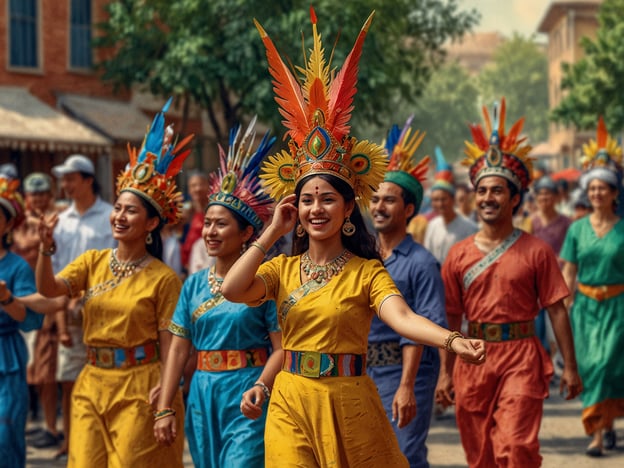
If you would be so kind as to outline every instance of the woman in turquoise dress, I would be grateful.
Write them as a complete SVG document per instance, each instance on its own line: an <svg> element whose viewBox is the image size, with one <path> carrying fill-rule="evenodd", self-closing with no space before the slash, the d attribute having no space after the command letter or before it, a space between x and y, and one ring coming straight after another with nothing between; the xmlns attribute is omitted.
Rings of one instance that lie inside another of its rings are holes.
<svg viewBox="0 0 624 468"><path fill-rule="evenodd" d="M253 142L252 121L246 134L241 136L239 127L235 127L230 134L230 150L228 156L221 150L222 167L218 173L211 175L212 194L205 214L202 235L209 255L216 258L216 265L191 275L184 284L170 327L174 336L162 381L154 433L158 441L169 445L175 438L175 415L168 412L172 396L179 383L192 344L197 351L197 369L192 378L187 404L185 428L191 454L196 467L264 467L264 429L266 413L263 409L282 361L281 338L274 301L267 302L256 308L224 300L220 290L223 278L252 238L256 236L270 215L271 200L260 188L255 176L260 161L273 143L266 136L255 153L250 153L247 145ZM235 166L242 157L244 162L239 169Z"/></svg>
<svg viewBox="0 0 624 468"><path fill-rule="evenodd" d="M576 290L571 311L571 322L579 371L583 382L581 397L583 405L582 419L585 430L593 438L586 451L588 456L601 456L604 449L613 449L617 443L614 428L614 418L624 416L624 294L624 222L614 213L621 180L620 161L621 151L610 137L600 139L600 131L607 133L601 121L598 140L608 142L604 148L593 146L594 152L584 156L589 160L588 171L583 175L582 185L587 191L593 210L591 214L573 223L568 231L561 253L561 258L565 260L564 275L571 291ZM585 150L593 150L590 144Z"/></svg>
<svg viewBox="0 0 624 468"><path fill-rule="evenodd" d="M0 366L0 458L2 467L16 468L25 466L25 430L28 407L28 391L26 379L26 366L28 358L28 352L20 331L28 331L39 328L43 322L43 317L24 305L17 297L30 295L36 293L34 274L29 265L20 257L9 251L13 230L23 220L24 206L20 195L17 191L20 181L0 177Z"/></svg>

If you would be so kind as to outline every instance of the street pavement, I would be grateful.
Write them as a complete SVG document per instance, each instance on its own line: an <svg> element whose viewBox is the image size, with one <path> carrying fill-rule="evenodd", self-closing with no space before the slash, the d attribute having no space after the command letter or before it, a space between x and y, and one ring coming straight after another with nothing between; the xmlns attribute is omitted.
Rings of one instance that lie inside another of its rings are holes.
<svg viewBox="0 0 624 468"><path fill-rule="evenodd" d="M624 467L624 425L621 420L615 422L618 439L618 447L612 451L607 451L602 458L589 458L583 453L590 439L584 433L580 418L581 405L578 400L566 401L558 395L554 388L550 388L553 394L544 404L544 417L540 433L541 451L543 458L543 468L607 468ZM448 411L439 419L433 419L428 440L429 460L432 468L458 468L467 466L452 411ZM50 467L64 467L66 462L52 460L57 448L45 449L27 448L27 467ZM193 465L187 448L184 459L185 467L192 467Z"/></svg>

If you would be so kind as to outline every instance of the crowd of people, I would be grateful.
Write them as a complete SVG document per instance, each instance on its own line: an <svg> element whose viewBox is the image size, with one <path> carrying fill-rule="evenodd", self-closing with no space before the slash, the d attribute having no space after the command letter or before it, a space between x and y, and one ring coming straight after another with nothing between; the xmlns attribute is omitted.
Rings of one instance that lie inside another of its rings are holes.
<svg viewBox="0 0 624 468"><path fill-rule="evenodd" d="M8 467L24 467L27 441L35 447L55 446L71 467L181 466L185 439L196 467L370 466L427 467L427 437L434 412L453 406L468 466L540 466L539 433L545 399L555 384L568 400L580 396L583 406L581 420L590 440L585 452L594 458L617 446L615 420L624 415L624 344L622 302L624 295L624 226L616 211L622 180L622 150L599 118L596 138L584 146L583 175L576 190L542 172L538 178L519 121L507 130L504 98L491 113L484 109L484 125L473 125L466 151L467 180L460 184L441 150L436 148L434 178L428 182L430 159L416 156L425 134L406 124L390 128L384 144L354 138L349 131L358 63L373 14L366 20L341 70L330 72L312 10L313 49L298 81L261 25L255 23L266 50L277 103L285 124L288 149L271 155L275 139L267 133L257 141L254 121L231 129L228 148L219 147L220 165L214 173L190 172L186 178L189 200L186 212L176 179L189 153L192 136L177 141L164 119L172 100L156 115L141 148L129 148L129 163L117 178L114 204L103 201L92 159L72 154L49 175L37 171L21 179L12 165L0 166L0 455ZM38 433L26 435L26 421L40 407L44 422ZM59 188L68 204L54 203ZM60 405L62 430L56 426Z"/></svg>

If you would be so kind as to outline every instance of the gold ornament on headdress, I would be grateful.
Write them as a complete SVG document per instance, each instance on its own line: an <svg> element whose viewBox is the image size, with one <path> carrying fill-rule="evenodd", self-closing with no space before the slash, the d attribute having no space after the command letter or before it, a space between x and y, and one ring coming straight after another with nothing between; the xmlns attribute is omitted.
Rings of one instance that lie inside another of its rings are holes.
<svg viewBox="0 0 624 468"><path fill-rule="evenodd" d="M341 69L334 78L331 69L331 64L326 62L314 10L310 7L310 13L313 32L313 45L305 68L295 67L304 80L302 85L282 60L274 44L258 22L254 21L266 48L269 71L273 78L274 90L289 140L289 150L270 156L263 166L262 178L272 198L279 199L295 190L296 185L303 177L313 174L329 174L339 177L353 188L358 204L365 208L373 192L383 180L385 168L387 163L384 149L375 143L357 140L349 135L351 113L353 109L353 99L356 92L358 65L364 40L373 17L373 12L363 26L353 47Z"/></svg>
<svg viewBox="0 0 624 468"><path fill-rule="evenodd" d="M9 213L12 219L14 219L13 229L19 226L24 219L25 204L22 197L18 190L20 183L19 179L11 179L4 176L0 176L0 203Z"/></svg>
<svg viewBox="0 0 624 468"><path fill-rule="evenodd" d="M600 115L596 135L596 140L591 140L582 146L583 154L581 161L584 170L588 170L595 167L606 167L615 165L614 169L621 165L622 159L622 149L618 144L616 140L610 136L608 132L602 116Z"/></svg>
<svg viewBox="0 0 624 468"><path fill-rule="evenodd" d="M171 97L161 111L154 118L150 128L144 139L140 152L128 145L129 163L127 167L117 178L117 193L128 191L141 197L153 206L159 214L162 220L168 223L175 223L180 219L182 210L182 194L178 191L175 181L175 176L180 172L184 161L190 153L190 149L182 149L192 140L193 135L188 136L178 143L173 141L173 130L171 125L166 127L164 115L168 110L172 101Z"/></svg>
<svg viewBox="0 0 624 468"><path fill-rule="evenodd" d="M482 107L485 126L485 130L478 124L470 126L473 142L465 141L465 153L467 157L461 163L470 167L470 179L475 186L482 177L489 176L501 176L512 182L521 191L526 190L532 178L533 169L532 160L528 155L532 147L525 143L527 137L519 137L524 123L524 118L519 119L511 128L508 134L505 133L506 102L502 97L499 113L497 104L494 106L493 117L493 126L486 106Z"/></svg>

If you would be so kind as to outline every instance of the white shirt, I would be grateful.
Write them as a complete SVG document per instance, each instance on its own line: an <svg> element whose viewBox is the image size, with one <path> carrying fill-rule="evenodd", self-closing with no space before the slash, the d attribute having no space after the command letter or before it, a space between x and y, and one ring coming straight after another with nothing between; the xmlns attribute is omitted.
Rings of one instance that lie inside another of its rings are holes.
<svg viewBox="0 0 624 468"><path fill-rule="evenodd" d="M462 216L458 215L447 225L441 216L437 216L429 222L425 235L424 243L424 247L431 252L441 265L443 263L450 249L454 244L475 233L478 231L478 226L470 220Z"/></svg>

